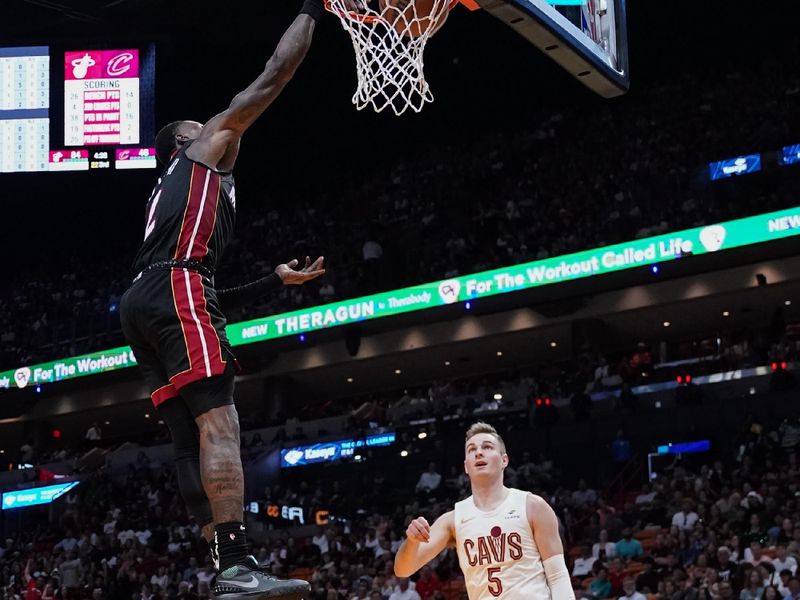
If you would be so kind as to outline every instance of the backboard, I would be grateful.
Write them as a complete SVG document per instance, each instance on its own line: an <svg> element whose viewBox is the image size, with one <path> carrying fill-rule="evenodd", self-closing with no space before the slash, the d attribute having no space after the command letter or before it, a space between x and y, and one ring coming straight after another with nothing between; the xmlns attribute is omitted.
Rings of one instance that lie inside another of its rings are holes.
<svg viewBox="0 0 800 600"><path fill-rule="evenodd" d="M624 94L629 88L626 10L624 0L472 0L463 3L482 8L516 31L546 54L585 85L600 95L608 98Z"/></svg>

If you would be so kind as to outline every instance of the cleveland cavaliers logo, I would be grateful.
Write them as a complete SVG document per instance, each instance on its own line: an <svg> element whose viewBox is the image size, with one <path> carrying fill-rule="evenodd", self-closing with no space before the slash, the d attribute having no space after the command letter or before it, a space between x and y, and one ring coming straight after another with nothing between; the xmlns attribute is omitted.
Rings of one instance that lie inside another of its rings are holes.
<svg viewBox="0 0 800 600"><path fill-rule="evenodd" d="M486 565L504 563L509 559L515 561L520 560L523 554L521 534L514 532L505 534L499 526L494 526L491 530L489 536L481 536L475 541L471 539L465 539L463 543L464 550L470 566Z"/></svg>
<svg viewBox="0 0 800 600"><path fill-rule="evenodd" d="M107 74L111 77L118 77L130 70L132 61L134 60L134 56L129 52L124 52L115 56L108 61L106 68Z"/></svg>

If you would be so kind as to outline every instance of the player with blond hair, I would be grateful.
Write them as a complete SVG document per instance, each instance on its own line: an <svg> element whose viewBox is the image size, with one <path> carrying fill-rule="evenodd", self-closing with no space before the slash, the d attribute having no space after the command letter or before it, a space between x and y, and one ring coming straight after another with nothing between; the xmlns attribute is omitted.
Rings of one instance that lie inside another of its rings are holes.
<svg viewBox="0 0 800 600"><path fill-rule="evenodd" d="M566 566L557 517L545 500L533 494L504 486L503 474L509 460L503 439L491 425L479 422L472 425L466 433L464 468L471 482L472 496L455 504L454 510L447 512L430 525L424 517L416 517L408 526L405 539L397 554L394 565L395 574L400 577L410 576L448 547L456 548L470 600L491 600L495 598L506 600L574 600L574 593Z"/></svg>

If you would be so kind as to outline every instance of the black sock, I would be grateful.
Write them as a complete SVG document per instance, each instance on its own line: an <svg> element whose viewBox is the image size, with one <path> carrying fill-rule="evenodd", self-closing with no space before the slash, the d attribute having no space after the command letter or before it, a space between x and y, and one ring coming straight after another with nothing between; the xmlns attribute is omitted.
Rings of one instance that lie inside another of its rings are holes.
<svg viewBox="0 0 800 600"><path fill-rule="evenodd" d="M219 568L220 572L224 571L232 566L243 563L248 551L245 526L240 522L228 522L215 525L215 541L217 552L219 559Z"/></svg>

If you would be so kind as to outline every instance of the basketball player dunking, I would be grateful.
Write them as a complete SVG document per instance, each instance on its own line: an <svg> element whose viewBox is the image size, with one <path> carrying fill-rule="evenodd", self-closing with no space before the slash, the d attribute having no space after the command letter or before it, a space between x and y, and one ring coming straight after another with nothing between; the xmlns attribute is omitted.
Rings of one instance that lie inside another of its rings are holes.
<svg viewBox="0 0 800 600"><path fill-rule="evenodd" d="M278 96L302 62L311 43L315 24L325 13L322 0L305 0L302 10L285 33L261 74L232 100L229 107L203 125L193 121L178 121L165 126L156 137L157 156L165 168L147 204L144 241L134 261L134 282L121 301L122 328L152 393L151 398L172 434L180 493L209 543L220 573L213 584L214 597L228 600L296 598L309 593L307 581L280 581L263 573L248 551L243 515L244 478L242 470L238 416L234 404L234 359L225 332L225 309L247 302L283 284L301 284L324 273L321 258L296 271L296 261L277 266L275 273L242 287L216 291L213 272L232 232L236 206L232 170L238 155L242 135Z"/></svg>
<svg viewBox="0 0 800 600"><path fill-rule="evenodd" d="M408 577L434 558L447 547L455 545L470 600L549 600L574 600L574 594L565 562L556 514L543 499L530 493L503 486L503 472L509 461L502 438L492 426L477 422L467 431L464 466L470 481L473 495L455 505L455 509L441 516L430 526L423 517L416 518L408 526L405 539L397 554L394 565L396 576Z"/></svg>

